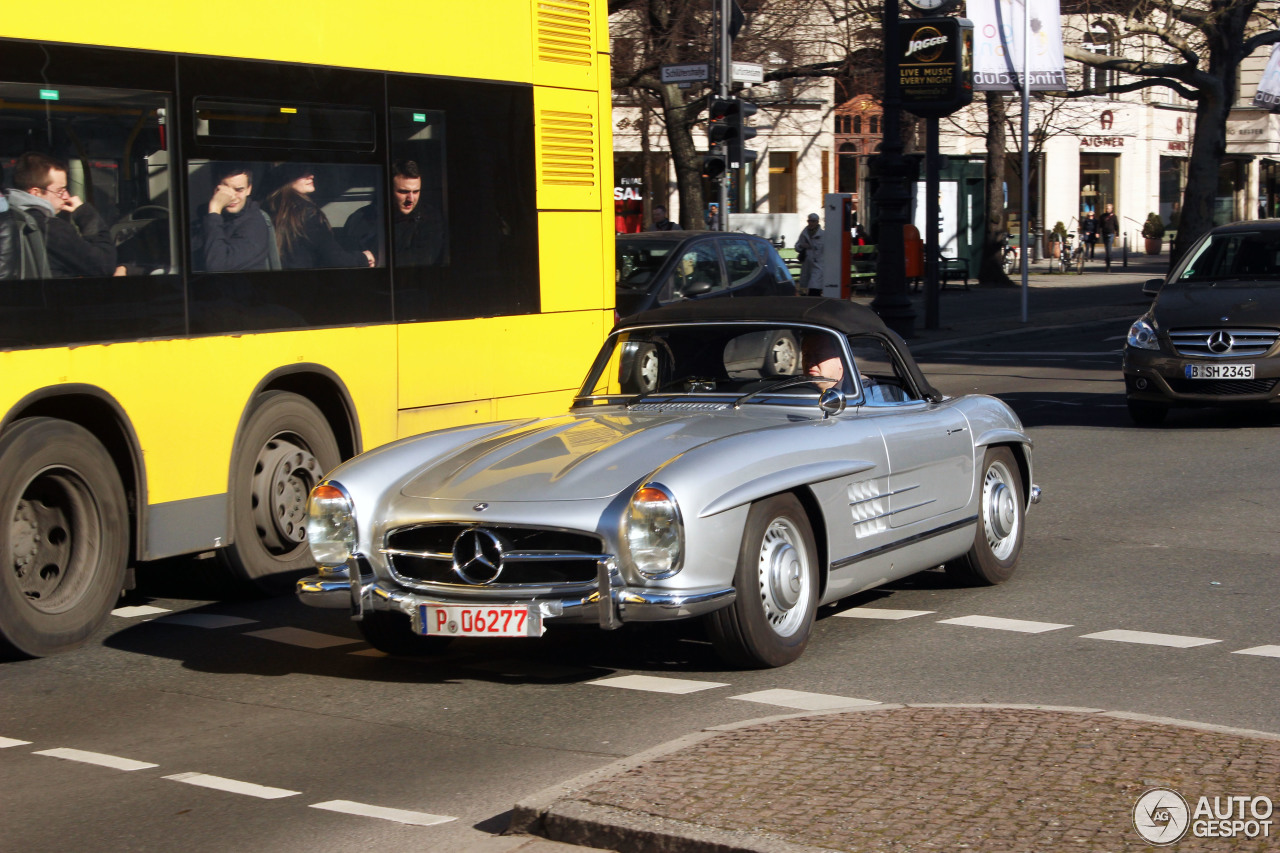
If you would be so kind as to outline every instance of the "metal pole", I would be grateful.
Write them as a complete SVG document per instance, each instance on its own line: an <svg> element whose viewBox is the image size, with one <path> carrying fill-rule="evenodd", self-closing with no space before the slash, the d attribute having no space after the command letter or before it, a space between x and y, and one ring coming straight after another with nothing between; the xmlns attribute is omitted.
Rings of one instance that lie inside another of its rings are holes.
<svg viewBox="0 0 1280 853"><path fill-rule="evenodd" d="M1022 0L1024 9L1023 22L1022 61L1022 110L1021 133L1022 157L1021 191L1022 195L1021 262L1021 319L1024 324L1029 321L1028 303L1029 281L1029 272L1030 206L1029 100L1030 84L1029 68L1030 36L1031 32L1029 8L1030 0Z"/></svg>
<svg viewBox="0 0 1280 853"><path fill-rule="evenodd" d="M732 73L731 46L728 32L732 0L721 0L716 5L718 13L717 29L718 33L717 42L719 50L718 65L718 95L723 98L728 96ZM719 148L725 163L725 170L720 179L718 200L719 208L718 227L720 231L728 231L729 205L729 183L731 179L731 171L728 161L728 144L722 144Z"/></svg>
<svg viewBox="0 0 1280 853"><path fill-rule="evenodd" d="M939 118L930 116L926 121L926 150L925 154L926 182L924 293L925 301L925 328L930 329L939 329L940 259L939 234L941 213L940 209L939 138Z"/></svg>

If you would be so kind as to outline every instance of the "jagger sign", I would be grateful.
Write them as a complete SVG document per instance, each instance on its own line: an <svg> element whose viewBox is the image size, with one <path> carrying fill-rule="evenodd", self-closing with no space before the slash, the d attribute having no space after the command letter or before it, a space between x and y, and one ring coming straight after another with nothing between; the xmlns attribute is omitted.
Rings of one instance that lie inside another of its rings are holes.
<svg viewBox="0 0 1280 853"><path fill-rule="evenodd" d="M972 101L972 24L965 19L945 17L903 21L898 62L899 87L903 108L919 116L936 117L949 115Z"/></svg>

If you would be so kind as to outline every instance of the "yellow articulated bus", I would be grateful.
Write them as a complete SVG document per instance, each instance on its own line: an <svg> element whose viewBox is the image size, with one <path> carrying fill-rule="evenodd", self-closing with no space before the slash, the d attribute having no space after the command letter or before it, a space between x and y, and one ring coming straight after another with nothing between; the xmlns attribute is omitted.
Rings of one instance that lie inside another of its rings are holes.
<svg viewBox="0 0 1280 853"><path fill-rule="evenodd" d="M308 492L321 474L344 458L403 436L469 422L540 415L564 408L613 319L613 234L607 14L605 0L532 0L264 3L229 0L216 6L103 6L71 0L51 14L4 15L0 31L0 369L0 651L39 656L75 647L102 625L137 562L212 550L240 583L270 591L310 564L303 525Z"/></svg>

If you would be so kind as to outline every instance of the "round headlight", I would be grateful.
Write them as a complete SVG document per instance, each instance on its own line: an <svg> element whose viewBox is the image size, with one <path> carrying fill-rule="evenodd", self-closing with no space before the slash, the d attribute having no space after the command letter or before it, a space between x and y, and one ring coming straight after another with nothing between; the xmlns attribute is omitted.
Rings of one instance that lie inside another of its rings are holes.
<svg viewBox="0 0 1280 853"><path fill-rule="evenodd" d="M675 500L663 487L646 484L635 492L628 506L624 521L624 540L632 566L643 576L650 579L661 579L676 574L682 566L683 529L678 506Z"/></svg>
<svg viewBox="0 0 1280 853"><path fill-rule="evenodd" d="M1132 324L1127 336L1127 344L1134 348L1150 350L1158 350L1160 346L1155 325L1144 318L1140 318Z"/></svg>
<svg viewBox="0 0 1280 853"><path fill-rule="evenodd" d="M317 564L326 567L343 566L351 556L355 548L357 533L353 502L344 489L336 483L326 482L317 486L311 491L308 507L307 535L311 551Z"/></svg>

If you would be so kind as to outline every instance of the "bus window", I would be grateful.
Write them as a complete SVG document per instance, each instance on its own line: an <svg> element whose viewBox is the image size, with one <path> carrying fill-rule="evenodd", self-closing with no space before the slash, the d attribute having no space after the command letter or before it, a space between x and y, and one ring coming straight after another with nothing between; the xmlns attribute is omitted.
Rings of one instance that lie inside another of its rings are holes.
<svg viewBox="0 0 1280 853"><path fill-rule="evenodd" d="M384 253L381 244L383 208L379 193L382 169L373 165L282 162L277 163L193 160L188 165L188 190L193 205L191 255L197 272L233 272L257 270L362 268L374 265ZM366 222L367 234L357 234L356 226Z"/></svg>
<svg viewBox="0 0 1280 853"><path fill-rule="evenodd" d="M176 219L172 214L167 117L171 99L163 93L81 86L0 82L0 166L4 167L8 225L21 233L20 251L0 274L16 282L6 285L0 298L0 346L20 346L53 342L102 339L103 335L145 336L169 334L182 329L181 291L176 279Z"/></svg>
<svg viewBox="0 0 1280 853"><path fill-rule="evenodd" d="M445 194L445 112L438 110L391 108L389 121L393 162L391 180L393 259L396 267L444 266L449 264L447 209Z"/></svg>

